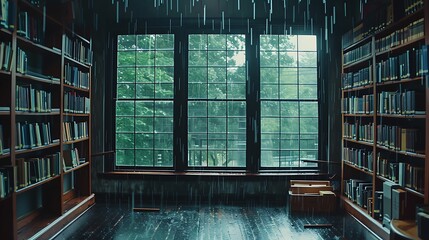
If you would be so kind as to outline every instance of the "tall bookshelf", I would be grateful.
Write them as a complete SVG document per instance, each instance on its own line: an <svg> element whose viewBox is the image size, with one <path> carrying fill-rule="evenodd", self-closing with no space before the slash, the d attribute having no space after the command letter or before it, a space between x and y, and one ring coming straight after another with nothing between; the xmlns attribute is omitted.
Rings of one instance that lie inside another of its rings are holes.
<svg viewBox="0 0 429 240"><path fill-rule="evenodd" d="M53 235L93 204L95 199L91 189L91 115L90 111L92 52L91 41L71 30L63 23L51 17L59 9L40 4L45 1L13 0L2 0L0 19L0 135L0 235L6 239L27 239L31 237L39 237L46 238Z"/></svg>
<svg viewBox="0 0 429 240"><path fill-rule="evenodd" d="M406 191L407 199L416 204L429 202L429 162L425 159L429 152L429 120L426 115L429 110L428 73L429 15L429 6L422 1L398 1L392 0L388 6L384 5L385 14L380 14L369 22L364 21L343 36L342 117L342 201L346 210L384 239L389 239L389 228L384 226L380 217L378 200L385 182L397 183ZM349 190L358 185L362 180L362 195L357 196ZM373 11L365 14L376 16ZM374 9L374 5L367 8Z"/></svg>

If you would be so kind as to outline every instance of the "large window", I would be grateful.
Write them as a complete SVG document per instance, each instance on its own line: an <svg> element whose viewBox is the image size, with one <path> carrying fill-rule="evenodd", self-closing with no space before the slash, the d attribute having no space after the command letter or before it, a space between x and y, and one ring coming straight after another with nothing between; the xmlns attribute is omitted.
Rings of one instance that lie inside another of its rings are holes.
<svg viewBox="0 0 429 240"><path fill-rule="evenodd" d="M188 70L188 166L219 167L245 167L246 159L246 74L245 35L225 35L206 34L202 35L189 35Z"/></svg>
<svg viewBox="0 0 429 240"><path fill-rule="evenodd" d="M317 58L316 37L300 35L296 36L278 35L260 35L260 69L261 119L261 167L313 167L314 165L301 161L305 159L313 160L318 158L318 112L317 89Z"/></svg>
<svg viewBox="0 0 429 240"><path fill-rule="evenodd" d="M233 169L237 170L250 169L291 169L314 168L318 164L310 164L304 160L318 160L318 143L319 139L318 118L318 99L317 54L316 37L308 35L259 35L259 45L247 38L252 37L245 34L178 34L175 39L174 34L145 34L143 35L119 35L117 42L115 125L116 149L116 166L120 168L152 168L156 167L181 169ZM260 59L248 59L257 55ZM175 67L175 58L180 65ZM256 79L259 68L260 78ZM256 158L246 159L248 155ZM252 119L258 115L261 119ZM247 166L250 162L253 166Z"/></svg>
<svg viewBox="0 0 429 240"><path fill-rule="evenodd" d="M117 90L116 113L116 166L173 166L173 110L174 86L174 36L166 34L160 35L118 35L117 52Z"/></svg>

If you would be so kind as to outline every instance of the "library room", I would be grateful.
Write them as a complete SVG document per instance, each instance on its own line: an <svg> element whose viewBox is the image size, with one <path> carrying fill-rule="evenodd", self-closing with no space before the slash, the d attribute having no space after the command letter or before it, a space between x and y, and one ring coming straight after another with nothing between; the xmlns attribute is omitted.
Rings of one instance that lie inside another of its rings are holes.
<svg viewBox="0 0 429 240"><path fill-rule="evenodd" d="M231 239L380 240L429 239L429 161L429 121L426 110L429 106L429 0L0 0L0 239L28 239L158 239Z"/></svg>

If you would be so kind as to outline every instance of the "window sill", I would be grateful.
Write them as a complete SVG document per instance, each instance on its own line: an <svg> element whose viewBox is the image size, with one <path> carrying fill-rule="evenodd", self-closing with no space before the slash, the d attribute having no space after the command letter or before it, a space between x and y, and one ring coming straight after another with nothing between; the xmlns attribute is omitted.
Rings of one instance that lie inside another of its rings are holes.
<svg viewBox="0 0 429 240"><path fill-rule="evenodd" d="M118 171L114 171L102 173L99 173L99 175L107 178L112 177L120 177L143 176L191 176L214 177L277 177L286 176L290 177L299 176L309 176L313 177L318 176L328 176L328 173L322 173L317 170L285 171L262 171L258 173L234 172L230 172L222 171L224 172L204 171L188 171L184 172L164 171L127 171L122 170Z"/></svg>

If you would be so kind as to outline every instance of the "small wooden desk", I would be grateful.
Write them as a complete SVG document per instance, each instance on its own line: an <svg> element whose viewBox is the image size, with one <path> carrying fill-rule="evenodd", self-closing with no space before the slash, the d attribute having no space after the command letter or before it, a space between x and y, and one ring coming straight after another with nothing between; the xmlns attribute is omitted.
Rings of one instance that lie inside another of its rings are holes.
<svg viewBox="0 0 429 240"><path fill-rule="evenodd" d="M418 229L415 220L392 220L390 223L390 229L391 227L390 234L390 239L393 240L416 240L414 239L421 240L418 236Z"/></svg>

